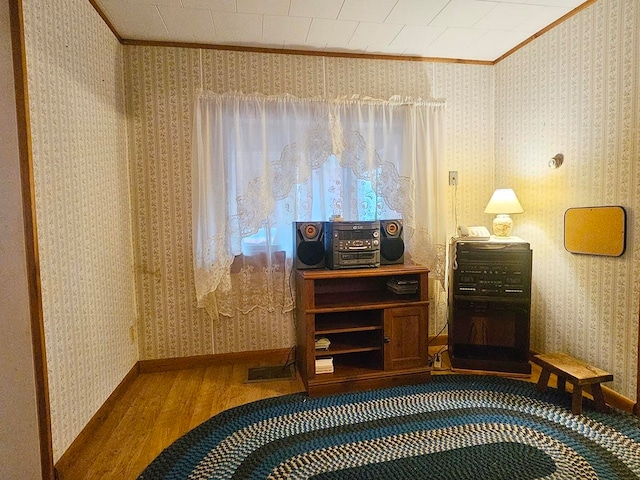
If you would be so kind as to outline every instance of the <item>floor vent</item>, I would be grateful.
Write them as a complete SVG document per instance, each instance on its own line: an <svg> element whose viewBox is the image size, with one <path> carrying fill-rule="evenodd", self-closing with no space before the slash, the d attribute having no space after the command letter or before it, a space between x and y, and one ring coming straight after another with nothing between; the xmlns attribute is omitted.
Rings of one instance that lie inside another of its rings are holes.
<svg viewBox="0 0 640 480"><path fill-rule="evenodd" d="M292 364L290 365L263 366L257 367L250 367L248 370L248 378L247 382L256 382L274 380L295 379L295 366Z"/></svg>

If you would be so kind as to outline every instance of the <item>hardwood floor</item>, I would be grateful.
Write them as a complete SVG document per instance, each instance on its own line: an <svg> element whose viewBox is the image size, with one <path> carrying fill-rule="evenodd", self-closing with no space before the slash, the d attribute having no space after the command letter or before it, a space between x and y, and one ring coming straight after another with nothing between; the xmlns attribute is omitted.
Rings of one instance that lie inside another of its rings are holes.
<svg viewBox="0 0 640 480"><path fill-rule="evenodd" d="M91 438L70 458L65 459L64 466L59 465L58 476L59 480L106 480L115 479L122 480L135 479L150 462L165 448L185 433L219 412L246 403L270 397L305 391L301 379L246 383L248 368L256 365L241 361L229 364L154 373L142 373L137 376L118 400L112 410ZM448 359L445 353L441 370L432 372L436 374L450 373ZM539 370L535 370L530 381L537 381Z"/></svg>
<svg viewBox="0 0 640 480"><path fill-rule="evenodd" d="M58 479L65 480L116 479L120 480L135 479L150 462L165 448L185 433L219 412L246 403L265 398L303 391L304 387L300 379L246 383L248 368L256 364L237 363L233 365L220 365L155 373L142 373L136 377L125 393L118 399L113 409L90 441L86 442L74 457L65 462L64 468L58 471Z"/></svg>

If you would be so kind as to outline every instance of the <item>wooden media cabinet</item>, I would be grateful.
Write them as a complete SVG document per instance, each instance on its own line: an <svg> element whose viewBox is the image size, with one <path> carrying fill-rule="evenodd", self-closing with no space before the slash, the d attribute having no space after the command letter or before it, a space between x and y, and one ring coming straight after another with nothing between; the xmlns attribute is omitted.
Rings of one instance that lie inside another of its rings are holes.
<svg viewBox="0 0 640 480"><path fill-rule="evenodd" d="M424 382L430 380L430 369L428 365L428 268L405 265L390 265L374 268L333 270L317 269L295 271L296 301L297 366L309 395L320 395L348 391L369 389ZM332 373L316 373L316 360L320 358L332 358ZM316 349L316 340L320 338L328 339L330 344L327 350Z"/></svg>

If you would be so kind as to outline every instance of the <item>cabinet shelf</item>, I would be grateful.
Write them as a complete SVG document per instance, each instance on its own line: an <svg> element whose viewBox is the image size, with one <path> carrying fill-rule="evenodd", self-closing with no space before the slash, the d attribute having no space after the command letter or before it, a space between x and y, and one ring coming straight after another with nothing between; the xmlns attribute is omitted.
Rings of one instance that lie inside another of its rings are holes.
<svg viewBox="0 0 640 480"><path fill-rule="evenodd" d="M350 312L333 316L325 314L317 315L315 323L315 337L327 337L331 342L328 350L316 349L316 356L331 355L370 351L381 351L383 343L382 311L367 311L361 318L358 312Z"/></svg>
<svg viewBox="0 0 640 480"><path fill-rule="evenodd" d="M330 373L317 374L315 378L315 383L320 383L328 381L340 381L350 377L351 378L357 378L366 375L370 375L376 372L371 366L362 366L355 364L334 364L334 372ZM383 371L380 368L378 372Z"/></svg>
<svg viewBox="0 0 640 480"><path fill-rule="evenodd" d="M363 332L366 331L382 330L384 328L380 325L357 325L343 326L338 323L333 324L327 324L316 328L316 335L323 335L335 333Z"/></svg>
<svg viewBox="0 0 640 480"><path fill-rule="evenodd" d="M362 276L354 275L353 270L347 271L342 275L333 277L320 274L312 275L314 279L313 304L308 306L317 311L335 311L345 309L351 309L390 308L397 305L401 305L427 299L426 291L421 291L421 287L426 290L427 285L420 285L420 275L409 272L405 269L385 267L378 269L366 269ZM390 291L387 286L387 282L393 277L399 277L403 279L418 282L418 288L416 293L402 295Z"/></svg>
<svg viewBox="0 0 640 480"><path fill-rule="evenodd" d="M355 310L382 308L392 308L392 307L420 301L419 294L405 295L400 295L382 290L381 291L352 293L317 295L315 299L315 305L314 310L319 312L324 311Z"/></svg>
<svg viewBox="0 0 640 480"><path fill-rule="evenodd" d="M336 355L356 353L362 352L379 351L383 348L379 345L366 346L362 346L346 344L332 344L328 350L315 350L315 356L318 357L332 356Z"/></svg>
<svg viewBox="0 0 640 480"><path fill-rule="evenodd" d="M383 311L379 309L374 309L370 310L361 310L345 311L330 313L319 313L315 315L315 335L326 335L334 333L338 333L361 332L375 330L382 330L383 326Z"/></svg>

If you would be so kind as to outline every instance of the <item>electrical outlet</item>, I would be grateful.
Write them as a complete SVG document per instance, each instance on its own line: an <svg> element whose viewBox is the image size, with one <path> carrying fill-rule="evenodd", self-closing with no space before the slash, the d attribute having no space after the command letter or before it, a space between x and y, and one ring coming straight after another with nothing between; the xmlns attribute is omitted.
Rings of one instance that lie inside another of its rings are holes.
<svg viewBox="0 0 640 480"><path fill-rule="evenodd" d="M441 368L442 364L441 363L441 358L440 354L436 354L433 361L433 367L437 369Z"/></svg>
<svg viewBox="0 0 640 480"><path fill-rule="evenodd" d="M449 184L450 186L454 186L458 185L458 172L456 171L449 171Z"/></svg>

